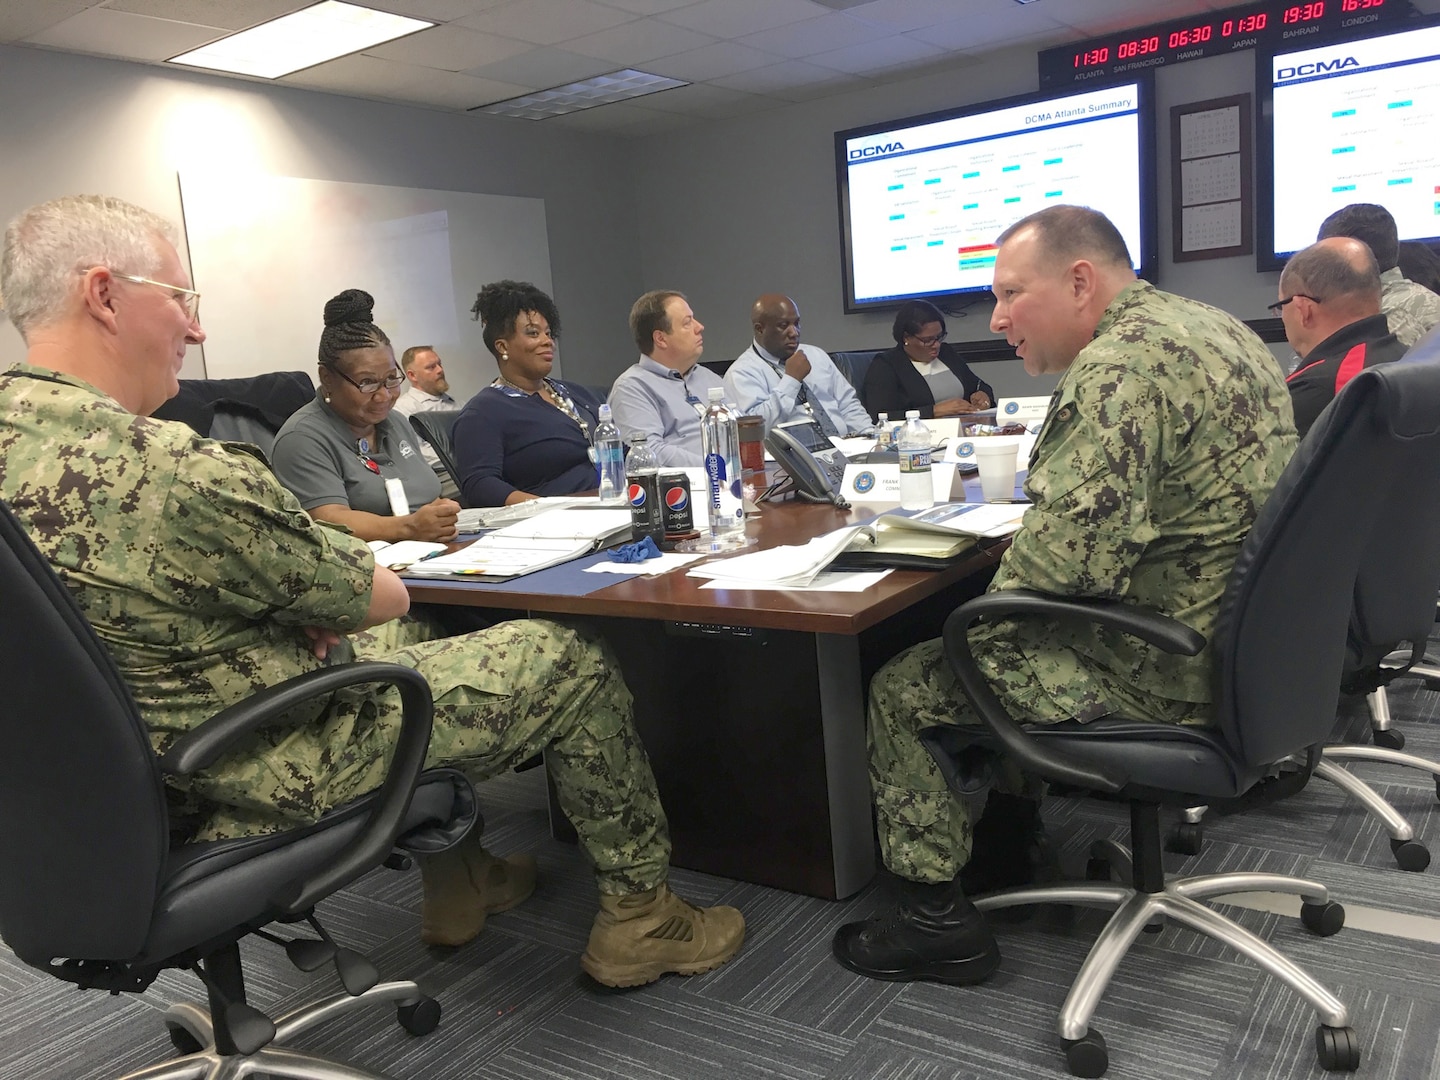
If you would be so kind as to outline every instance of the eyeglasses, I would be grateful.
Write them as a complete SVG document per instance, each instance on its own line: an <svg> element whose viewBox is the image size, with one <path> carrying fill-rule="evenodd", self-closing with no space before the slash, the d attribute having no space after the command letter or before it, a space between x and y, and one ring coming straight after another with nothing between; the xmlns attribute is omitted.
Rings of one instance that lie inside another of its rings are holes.
<svg viewBox="0 0 1440 1080"><path fill-rule="evenodd" d="M403 372L395 370L381 382L371 378L366 378L358 382L346 374L333 364L327 363L323 365L353 386L362 394L371 395L376 393L383 388L387 390L392 390L399 387L407 380Z"/></svg>
<svg viewBox="0 0 1440 1080"><path fill-rule="evenodd" d="M112 276L129 282L154 286L170 291L174 300L182 307L190 321L194 322L198 316L201 293L195 290L139 276L121 273L107 267ZM80 270L82 274L89 270Z"/></svg>
<svg viewBox="0 0 1440 1080"><path fill-rule="evenodd" d="M925 337L912 336L912 340L921 345L928 348L944 342L948 336L948 331L942 331L937 335Z"/></svg>
<svg viewBox="0 0 1440 1080"><path fill-rule="evenodd" d="M1292 302L1298 297L1302 297L1315 303L1323 303L1323 299L1307 294L1297 293L1271 304L1267 305L1267 309L1271 312L1272 316L1279 317L1283 308Z"/></svg>

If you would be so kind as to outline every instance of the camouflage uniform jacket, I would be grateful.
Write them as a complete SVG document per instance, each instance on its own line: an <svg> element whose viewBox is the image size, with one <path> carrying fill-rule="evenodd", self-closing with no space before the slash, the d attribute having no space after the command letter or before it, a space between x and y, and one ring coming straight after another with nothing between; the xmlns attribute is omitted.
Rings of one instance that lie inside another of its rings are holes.
<svg viewBox="0 0 1440 1080"><path fill-rule="evenodd" d="M1386 316L1391 330L1404 346L1411 347L1440 320L1440 296L1423 286L1404 277L1399 267L1393 267L1380 274L1382 286L1381 309Z"/></svg>
<svg viewBox="0 0 1440 1080"><path fill-rule="evenodd" d="M136 416L93 387L73 377L22 364L0 373L0 497L7 501L107 646L135 697L157 752L163 752L175 736L258 690L319 666L302 626L314 624L342 630L360 625L369 607L374 563L367 544L342 532L317 526L250 448L201 438L183 424ZM246 801L236 777L239 762L259 759L284 769L286 739L345 741L345 731L324 731L324 700L290 714L264 742L272 755L241 745L193 784L192 795L232 804Z"/></svg>
<svg viewBox="0 0 1440 1080"><path fill-rule="evenodd" d="M1024 487L1033 504L998 569L992 588L1030 588L1062 595L1119 600L1163 611L1208 637L1214 628L1222 593L1243 539L1297 445L1291 402L1279 366L1258 337L1229 314L1137 281L1123 290L1105 310L1091 342L1082 349L1055 389ZM1209 648L1196 658L1176 657L1117 633L1055 628L1053 638L1143 692L1176 701L1207 703L1212 699Z"/></svg>

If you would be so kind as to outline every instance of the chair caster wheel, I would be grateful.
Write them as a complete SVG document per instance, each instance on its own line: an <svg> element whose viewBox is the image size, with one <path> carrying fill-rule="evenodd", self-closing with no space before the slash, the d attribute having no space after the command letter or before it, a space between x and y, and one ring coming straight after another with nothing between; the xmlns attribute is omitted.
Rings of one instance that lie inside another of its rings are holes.
<svg viewBox="0 0 1440 1080"><path fill-rule="evenodd" d="M1425 870L1430 862L1430 854L1425 846L1416 840L1407 840L1403 841L1391 839L1390 845L1399 868L1406 871L1417 872Z"/></svg>
<svg viewBox="0 0 1440 1080"><path fill-rule="evenodd" d="M1203 824L1196 822L1179 822L1165 840L1165 850L1169 852L1189 856L1199 855L1203 842Z"/></svg>
<svg viewBox="0 0 1440 1080"><path fill-rule="evenodd" d="M428 1034L438 1026L442 1011L439 1002L430 997L423 997L413 1004L397 1007L397 1020L403 1029L412 1035L421 1036Z"/></svg>
<svg viewBox="0 0 1440 1080"><path fill-rule="evenodd" d="M1334 1027L1320 1026L1316 1032L1316 1051L1321 1067L1327 1071L1337 1071L1352 1072L1357 1070L1360 1064L1360 1045L1353 1029L1349 1027Z"/></svg>
<svg viewBox="0 0 1440 1080"><path fill-rule="evenodd" d="M1322 903L1302 902L1300 917L1303 925L1314 934L1323 937L1331 936L1343 928L1345 920L1345 912L1342 905L1333 901Z"/></svg>
<svg viewBox="0 0 1440 1080"><path fill-rule="evenodd" d="M188 1029L178 1025L167 1025L168 1034L173 1047L182 1055L196 1054L205 1048Z"/></svg>
<svg viewBox="0 0 1440 1080"><path fill-rule="evenodd" d="M1395 729L1372 729L1372 741L1376 746L1398 751L1403 749L1405 745L1405 736L1403 732Z"/></svg>
<svg viewBox="0 0 1440 1080"><path fill-rule="evenodd" d="M1069 1072L1076 1077L1095 1078L1103 1076L1108 1067L1108 1053L1104 1039L1096 1029L1092 1028L1083 1037L1073 1040L1062 1039Z"/></svg>
<svg viewBox="0 0 1440 1080"><path fill-rule="evenodd" d="M1437 800L1440 800L1440 777L1436 777L1435 782L1436 794Z"/></svg>

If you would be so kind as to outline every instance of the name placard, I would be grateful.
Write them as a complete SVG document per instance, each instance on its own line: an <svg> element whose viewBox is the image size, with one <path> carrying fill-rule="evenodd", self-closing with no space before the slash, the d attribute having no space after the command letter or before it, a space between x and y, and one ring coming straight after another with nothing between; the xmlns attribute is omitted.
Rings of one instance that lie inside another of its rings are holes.
<svg viewBox="0 0 1440 1080"><path fill-rule="evenodd" d="M896 503L900 501L900 472L898 463L876 464L847 463L841 486L841 494L850 502ZM954 462L932 461L930 473L936 502L946 502L956 499L964 500L963 478L958 473Z"/></svg>

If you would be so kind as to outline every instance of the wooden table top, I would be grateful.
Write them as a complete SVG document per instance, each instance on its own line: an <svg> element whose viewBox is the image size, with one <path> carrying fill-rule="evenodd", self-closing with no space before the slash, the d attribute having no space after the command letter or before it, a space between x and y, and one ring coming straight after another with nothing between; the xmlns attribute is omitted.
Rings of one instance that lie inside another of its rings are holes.
<svg viewBox="0 0 1440 1080"><path fill-rule="evenodd" d="M637 618L822 633L857 634L974 573L995 564L1007 545L994 543L939 571L896 569L872 587L858 593L720 589L700 588L705 580L688 576L684 567L657 577L627 578L583 596L528 594L524 577L513 580L511 588L484 587L466 588L464 581L437 583L406 579L413 602L458 605L565 614ZM759 538L759 548L801 543L838 528L863 523L889 507L867 507L843 512L832 506L787 502L765 505L760 515L747 520L748 531Z"/></svg>

